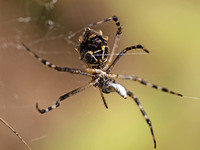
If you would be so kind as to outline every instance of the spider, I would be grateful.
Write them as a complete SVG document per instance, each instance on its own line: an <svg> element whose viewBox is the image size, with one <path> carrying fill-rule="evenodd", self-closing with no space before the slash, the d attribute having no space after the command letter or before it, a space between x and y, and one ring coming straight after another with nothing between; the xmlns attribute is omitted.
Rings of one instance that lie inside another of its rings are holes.
<svg viewBox="0 0 200 150"><path fill-rule="evenodd" d="M114 60L113 59L114 54L117 47L118 42L122 33L122 29L119 20L115 15L111 17L104 20L93 23L86 26L82 36L79 37L79 45L74 48L79 54L81 59L85 64L87 68L85 69L79 69L67 67L59 67L40 57L29 49L26 45L22 43L26 50L31 54L40 62L47 66L56 70L60 72L68 72L74 74L78 74L86 76L91 77L91 81L87 84L71 91L59 97L55 104L44 109L40 109L37 102L36 105L36 109L42 114L52 110L60 106L61 102L70 97L92 86L96 87L99 89L101 97L106 108L108 108L106 101L103 94L108 94L111 92L116 92L125 99L129 96L131 98L135 101L147 123L150 129L154 144L154 148L156 148L156 141L153 130L152 124L150 120L135 94L117 82L116 79L122 79L135 81L147 86L175 95L182 97L184 95L169 90L166 88L147 82L141 78L136 76L115 74L111 73L111 71L116 64L124 54L130 51L138 49L142 50L146 53L150 52L140 44L127 47L118 54ZM110 54L109 51L108 42L108 38L104 37L101 30L97 31L90 28L92 27L110 21L114 21L117 28L116 37L115 35L113 47Z"/></svg>

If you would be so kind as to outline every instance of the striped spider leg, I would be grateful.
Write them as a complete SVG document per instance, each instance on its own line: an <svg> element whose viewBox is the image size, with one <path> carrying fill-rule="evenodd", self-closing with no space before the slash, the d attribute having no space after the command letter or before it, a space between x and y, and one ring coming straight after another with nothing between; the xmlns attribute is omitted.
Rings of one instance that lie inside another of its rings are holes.
<svg viewBox="0 0 200 150"><path fill-rule="evenodd" d="M139 44L137 45L131 46L126 48L122 50L119 54L113 61L111 65L107 68L106 67L104 68L108 74L111 70L112 70L115 65L125 53L131 50L141 49L145 52L148 53L150 52L141 45Z"/></svg>
<svg viewBox="0 0 200 150"><path fill-rule="evenodd" d="M147 86L151 87L158 90L169 93L175 95L182 97L183 97L183 95L179 93L169 90L167 88L156 85L146 81L139 77L131 75L114 75L116 79L117 78L122 79L135 81Z"/></svg>
<svg viewBox="0 0 200 150"><path fill-rule="evenodd" d="M52 110L60 106L61 101L62 101L80 92L92 86L94 84L91 82L83 86L73 90L59 97L57 101L56 100L56 104L53 105L48 107L49 108L41 109L39 107L37 102L36 104L36 109L42 114Z"/></svg>
<svg viewBox="0 0 200 150"><path fill-rule="evenodd" d="M152 136L154 144L154 148L156 148L156 141L155 136L153 130L152 124L150 120L142 106L139 100L138 99L131 91L127 90L127 95L130 96L133 100L134 98L134 100L139 108L146 121L149 126Z"/></svg>
<svg viewBox="0 0 200 150"><path fill-rule="evenodd" d="M122 33L122 29L120 25L120 23L117 16L113 16L104 20L99 21L91 24L89 24L85 27L87 28L102 24L106 22L108 22L112 20L114 21L117 27L117 29L116 38L120 38L120 34ZM70 39L76 35L76 34L80 32L84 29L86 28L84 28L77 31L78 32L71 33L68 37L69 40L72 40Z"/></svg>
<svg viewBox="0 0 200 150"><path fill-rule="evenodd" d="M8 128L17 136L28 149L31 150L30 146L29 146L19 134L20 133L15 132L17 131L13 129L4 119L0 118L0 121Z"/></svg>
<svg viewBox="0 0 200 150"><path fill-rule="evenodd" d="M147 82L141 78L136 76L124 75L112 74L111 76L116 79L116 78L129 80L136 81L144 85L160 90L164 92L166 92L183 97L183 95L172 91L167 89L167 88L162 87L154 84L152 84L149 82ZM140 45L132 46L128 47L121 51L118 56L117 56L109 67L106 71L108 73L112 70L115 65L125 53L131 50L140 49L142 49L144 52L149 53L149 51L143 47L143 46L139 44Z"/></svg>
<svg viewBox="0 0 200 150"><path fill-rule="evenodd" d="M83 70L73 68L65 67L59 67L53 64L46 60L41 58L33 52L24 44L21 45L24 46L27 51L32 55L40 62L45 65L51 68L57 70L55 71L68 72L74 74L78 74L92 77L93 75ZM49 107L44 109L40 109L38 105L38 103L36 103L36 108L41 114L42 112L42 114L52 110L53 109L54 109L60 106L60 102L67 98L76 94L77 93L82 91L91 86L92 86L92 83L91 82L86 85L71 91L72 92L69 92L59 97L56 103L56 104L53 105Z"/></svg>
<svg viewBox="0 0 200 150"><path fill-rule="evenodd" d="M183 95L172 91L160 86L153 84L150 83L145 81L139 77L135 76L123 75L116 75L112 74L112 77L122 79L131 80L136 81L144 85L160 90L164 92L170 93L174 95L177 95L182 97ZM127 95L134 99L134 100L139 108L146 121L150 128L151 133L153 138L154 144L154 148L156 148L156 141L152 126L151 122L149 118L143 108L138 99L131 91L127 90ZM126 52L132 50L137 49L141 49L145 52L148 53L150 52L146 49L144 49L142 45L135 45L137 46L132 46L128 47L121 51L119 55L115 58L111 65L107 68L106 72L108 73L112 70L115 65Z"/></svg>
<svg viewBox="0 0 200 150"><path fill-rule="evenodd" d="M160 90L164 92L170 93L174 95L180 96L182 97L183 95L172 91L167 89L168 88L166 88L147 82L140 78L135 76L124 75L112 74L111 73L107 75L109 76L109 77L113 79L120 79L131 80L136 81L144 85ZM127 95L134 99L134 100L139 108L142 114L150 128L151 133L153 138L154 144L154 148L156 148L156 141L153 130L151 122L149 118L144 110L137 97L130 91L126 89L127 93Z"/></svg>
<svg viewBox="0 0 200 150"><path fill-rule="evenodd" d="M64 72L68 72L74 74L79 74L87 76L90 76L91 78L92 75L82 70L74 68L64 67L59 67L55 65L44 59L43 59L36 54L32 51L23 43L22 42L22 46L33 56L40 62L45 65L49 67L50 68L57 70L55 71Z"/></svg>
<svg viewBox="0 0 200 150"><path fill-rule="evenodd" d="M154 148L156 148L156 141L153 129L152 124L150 120L142 106L139 100L133 93L134 92L132 92L125 88L126 92L126 94L134 100L138 107L139 107L140 111L145 119L150 129L154 144ZM116 79L120 76L122 75L110 74L108 74L108 77L114 79Z"/></svg>

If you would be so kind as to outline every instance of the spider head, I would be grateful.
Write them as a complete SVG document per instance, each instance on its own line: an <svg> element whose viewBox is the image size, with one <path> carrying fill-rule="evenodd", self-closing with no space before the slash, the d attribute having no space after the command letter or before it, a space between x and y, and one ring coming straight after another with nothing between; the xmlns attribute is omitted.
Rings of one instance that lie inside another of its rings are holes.
<svg viewBox="0 0 200 150"><path fill-rule="evenodd" d="M100 31L98 32L87 27L85 30L85 31L81 37L79 39L80 44L77 48L77 50L79 53L81 58L88 67L93 68L98 68L98 69L103 67L107 61L107 59L109 51L107 42L107 38L102 36L102 31Z"/></svg>

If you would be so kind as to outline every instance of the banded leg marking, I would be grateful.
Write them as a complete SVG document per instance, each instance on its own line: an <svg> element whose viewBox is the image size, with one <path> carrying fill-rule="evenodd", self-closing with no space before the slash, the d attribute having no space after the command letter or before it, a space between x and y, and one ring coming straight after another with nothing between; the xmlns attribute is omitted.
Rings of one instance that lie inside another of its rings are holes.
<svg viewBox="0 0 200 150"><path fill-rule="evenodd" d="M0 118L0 121L8 128L18 137L29 150L31 150L31 148L29 146L23 139L19 134L20 133L15 132L17 131L13 129L4 119Z"/></svg>
<svg viewBox="0 0 200 150"><path fill-rule="evenodd" d="M80 92L86 89L87 88L91 87L93 84L94 83L89 82L91 83L89 83L86 85L71 91L59 97L55 104L51 106L47 107L49 108L41 109L39 107L37 102L36 104L36 109L42 114L43 114L56 108L60 106L61 102L62 101Z"/></svg>
<svg viewBox="0 0 200 150"><path fill-rule="evenodd" d="M104 105L108 110L108 105L107 104L104 96L101 88L99 88L100 94L104 104Z"/></svg>
<svg viewBox="0 0 200 150"><path fill-rule="evenodd" d="M122 75L116 75L115 78L117 78L129 80L136 81L144 85L151 87L155 89L157 89L161 91L169 93L175 95L182 97L183 97L183 95L179 93L166 89L168 88L163 87L153 84L152 84L148 82L147 82L141 78L140 78L136 76Z"/></svg>
<svg viewBox="0 0 200 150"><path fill-rule="evenodd" d="M92 27L97 25L102 24L106 22L108 22L112 20L114 21L117 27L117 35L120 35L122 33L122 29L120 25L120 22L119 22L117 17L115 16L111 16L113 17L108 18L104 20L103 20L90 24L87 25L86 28L88 27Z"/></svg>
<svg viewBox="0 0 200 150"><path fill-rule="evenodd" d="M29 49L24 43L22 43L22 47L23 45L25 49L34 57L40 62L45 65L49 67L50 68L57 70L55 71L68 72L74 74L79 74L87 76L92 76L92 75L79 69L72 68L66 67L59 67L53 64L46 60L41 58L36 54Z"/></svg>
<svg viewBox="0 0 200 150"><path fill-rule="evenodd" d="M115 16L111 16L113 17L108 18L104 20L103 20L93 23L87 25L86 28L91 27L102 24L106 22L108 22L112 20L114 21L117 27L117 35L120 35L122 33L122 29L119 20L118 22L118 18ZM69 40L74 37L77 33L81 32L81 31L85 28L81 29L75 32L70 34L68 37Z"/></svg>
<svg viewBox="0 0 200 150"><path fill-rule="evenodd" d="M139 108L146 121L149 126L153 140L154 144L154 148L156 148L156 141L155 136L153 130L152 124L146 113L143 108L138 99L131 91L127 90L127 95L134 99L134 100Z"/></svg>
<svg viewBox="0 0 200 150"><path fill-rule="evenodd" d="M109 67L106 71L108 73L112 70L115 65L125 53L131 50L141 49L145 52L148 53L150 52L141 45L139 44L137 45L131 46L126 48L120 52L118 56L117 56Z"/></svg>
<svg viewBox="0 0 200 150"><path fill-rule="evenodd" d="M111 54L104 68L106 70L107 70L111 63L115 52L117 48L117 44L120 39L120 37L122 33L122 28L120 24L120 22L116 16L114 16L113 15L112 20L114 20L117 27L117 31L114 41L113 47L111 51Z"/></svg>

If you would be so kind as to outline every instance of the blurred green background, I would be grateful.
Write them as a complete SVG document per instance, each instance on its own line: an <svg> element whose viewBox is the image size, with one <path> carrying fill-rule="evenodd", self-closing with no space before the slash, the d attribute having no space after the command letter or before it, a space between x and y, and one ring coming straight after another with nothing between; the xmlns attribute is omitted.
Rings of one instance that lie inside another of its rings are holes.
<svg viewBox="0 0 200 150"><path fill-rule="evenodd" d="M119 43L118 52L124 48L136 44L142 44L150 51L150 55L125 55L113 69L113 73L137 75L152 83L163 86L187 96L200 97L199 89L200 85L200 66L200 1L194 0L177 0L173 1L145 0L138 1L130 0L119 1L119 0L102 1L90 0L73 0L58 1L53 8L47 7L39 0L6 0L0 0L0 92L0 116L8 122L11 126L17 130L33 150L131 150L135 149L142 150L153 150L153 143L149 128L133 100L129 98L125 100L115 93L105 95L109 107L107 111L103 104L98 90L93 88L88 89L64 101L58 109L44 115L39 114L34 107L37 101L42 108L54 103L59 96L90 81L90 78L63 73L59 73L46 67L39 63L24 50L20 47L20 43L24 42L35 52L42 57L60 66L66 66L80 68L85 68L74 50L74 46L67 43L65 38L69 32L77 31L86 25L115 15L119 17L123 29L121 39ZM161 92L130 81L119 81L137 95L153 124L158 150L200 150L200 101L189 98L182 98ZM19 150L26 149L19 139L2 124L0 124L0 150ZM116 27L113 22L95 27L95 29L102 29L104 34L109 36L109 44L112 48ZM54 21L57 25L54 31L44 23L48 20ZM26 23L18 21L20 17L31 17L31 21Z"/></svg>

